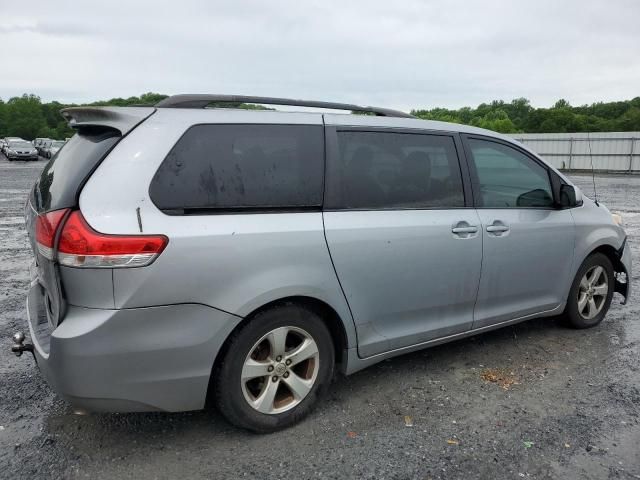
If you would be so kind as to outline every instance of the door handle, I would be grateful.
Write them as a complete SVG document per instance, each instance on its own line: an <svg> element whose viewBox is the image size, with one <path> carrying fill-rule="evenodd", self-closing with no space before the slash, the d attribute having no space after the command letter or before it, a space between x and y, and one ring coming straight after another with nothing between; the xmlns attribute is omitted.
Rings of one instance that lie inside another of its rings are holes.
<svg viewBox="0 0 640 480"><path fill-rule="evenodd" d="M494 220L491 225L486 226L486 231L493 236L502 236L507 234L510 230L509 226L505 224L499 220Z"/></svg>
<svg viewBox="0 0 640 480"><path fill-rule="evenodd" d="M460 221L452 225L451 230L455 238L463 239L467 239L472 238L477 236L478 228L477 226L471 225L465 221Z"/></svg>
<svg viewBox="0 0 640 480"><path fill-rule="evenodd" d="M452 228L452 232L455 234L464 234L477 233L478 229L476 226L469 226L467 227L456 227Z"/></svg>

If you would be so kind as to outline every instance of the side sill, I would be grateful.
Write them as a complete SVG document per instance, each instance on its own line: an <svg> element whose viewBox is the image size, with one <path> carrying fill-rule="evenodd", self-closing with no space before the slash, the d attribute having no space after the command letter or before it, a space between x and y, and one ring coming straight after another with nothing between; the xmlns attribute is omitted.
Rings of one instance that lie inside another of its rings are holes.
<svg viewBox="0 0 640 480"><path fill-rule="evenodd" d="M564 309L566 303L562 303L555 308L550 310L517 318L486 326L447 336L434 339L417 344L392 350L364 358L358 357L357 348L352 348L344 351L344 358L347 360L341 369L345 375L349 375L389 358L439 345L494 330L507 326L517 324L531 319L556 315L561 313Z"/></svg>

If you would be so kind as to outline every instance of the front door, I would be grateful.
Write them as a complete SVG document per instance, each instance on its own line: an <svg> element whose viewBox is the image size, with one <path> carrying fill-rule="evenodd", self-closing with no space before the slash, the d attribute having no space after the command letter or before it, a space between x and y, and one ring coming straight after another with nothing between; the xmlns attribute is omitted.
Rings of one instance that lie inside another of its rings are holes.
<svg viewBox="0 0 640 480"><path fill-rule="evenodd" d="M570 211L555 208L548 167L524 152L504 143L477 137L467 137L466 142L477 210L481 221L483 241L483 259L482 274L474 316L473 329L525 316L554 310L564 302L562 296L570 279L574 244L574 223Z"/></svg>
<svg viewBox="0 0 640 480"><path fill-rule="evenodd" d="M479 219L475 209L466 208L462 177L454 136L384 131L338 130L334 149L329 148L324 220L327 243L341 284L354 318L357 330L359 354L364 357L417 344L470 329L473 321L473 309L480 277L482 242Z"/></svg>

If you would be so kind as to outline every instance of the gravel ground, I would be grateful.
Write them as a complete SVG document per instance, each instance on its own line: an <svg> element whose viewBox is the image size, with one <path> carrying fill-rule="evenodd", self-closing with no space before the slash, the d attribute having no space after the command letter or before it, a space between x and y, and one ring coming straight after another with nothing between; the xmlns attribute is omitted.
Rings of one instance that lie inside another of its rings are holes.
<svg viewBox="0 0 640 480"><path fill-rule="evenodd" d="M264 436L253 435L228 426L215 411L174 414L98 414L78 416L46 386L34 363L26 356L17 360L9 351L11 333L25 329L25 304L30 256L21 213L28 189L45 163L9 163L3 157L0 161L0 321L0 417L0 478L301 478L516 478L640 478L640 281L636 272L633 299L624 307L617 296L605 322L597 328L581 332L563 328L556 319L537 320L390 360L346 378L337 378L327 399L306 421L286 431ZM636 266L640 266L640 177L602 176L597 178L600 199L611 208L624 213ZM573 177L590 194L591 177ZM406 426L406 416L411 417L412 426Z"/></svg>

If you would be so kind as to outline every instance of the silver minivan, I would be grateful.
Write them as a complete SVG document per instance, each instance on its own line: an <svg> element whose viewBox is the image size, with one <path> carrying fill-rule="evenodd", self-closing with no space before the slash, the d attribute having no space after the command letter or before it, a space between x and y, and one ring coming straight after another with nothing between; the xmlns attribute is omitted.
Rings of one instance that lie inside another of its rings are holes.
<svg viewBox="0 0 640 480"><path fill-rule="evenodd" d="M324 394L337 370L347 375L387 358L536 317L561 315L574 328L591 328L602 321L616 291L628 299L632 259L620 218L586 197L564 176L515 140L480 128L416 119L402 112L371 107L269 98L178 94L152 107L73 107L62 112L77 133L46 166L30 194L26 209L26 222L35 257L27 306L31 346L18 334L13 352L33 351L41 371L56 391L79 409L98 411L179 411L201 409L211 400L231 423L259 432L273 431L302 419ZM350 114L211 108L220 102L245 102L347 110Z"/></svg>

